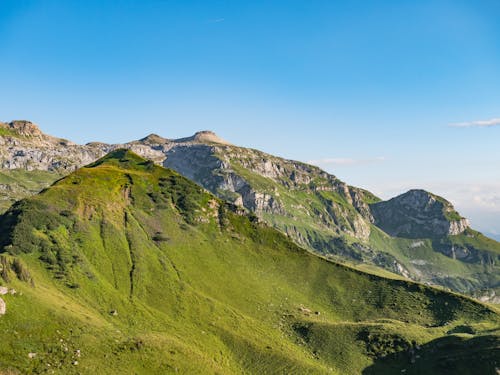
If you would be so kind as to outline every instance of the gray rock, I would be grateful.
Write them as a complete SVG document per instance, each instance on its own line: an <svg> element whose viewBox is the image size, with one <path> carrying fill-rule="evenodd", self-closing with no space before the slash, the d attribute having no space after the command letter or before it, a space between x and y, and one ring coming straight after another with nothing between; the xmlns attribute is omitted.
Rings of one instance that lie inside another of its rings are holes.
<svg viewBox="0 0 500 375"><path fill-rule="evenodd" d="M370 207L376 225L389 234L393 236L409 238L438 238L450 235L456 235L462 233L469 227L469 223L465 218L461 218L450 203L442 198L432 194L423 190L411 190L406 193L386 201L373 204Z"/></svg>
<svg viewBox="0 0 500 375"><path fill-rule="evenodd" d="M0 299L0 315L5 315L6 311L6 305L5 301L1 298Z"/></svg>

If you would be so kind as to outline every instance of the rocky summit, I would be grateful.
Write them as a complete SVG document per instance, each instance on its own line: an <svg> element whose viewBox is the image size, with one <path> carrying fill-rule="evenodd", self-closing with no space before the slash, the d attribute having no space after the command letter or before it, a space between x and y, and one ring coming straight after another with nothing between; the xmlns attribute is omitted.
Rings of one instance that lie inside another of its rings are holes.
<svg viewBox="0 0 500 375"><path fill-rule="evenodd" d="M14 121L0 126L0 207L6 209L17 200L36 193L67 174L94 161L108 152L121 148L129 149L159 165L173 169L197 183L220 198L255 214L260 220L273 226L301 246L339 262L345 262L363 270L369 270L383 274L388 272L425 283L439 285L489 301L496 301L500 292L500 244L469 227L468 222L443 198L422 190L413 190L388 201L383 201L366 190L351 186L317 167L296 161L284 159L256 150L235 146L209 131L202 131L186 138L170 139L154 134L123 144L106 144L98 142L78 145L66 140L43 134L36 125L26 121Z"/></svg>
<svg viewBox="0 0 500 375"><path fill-rule="evenodd" d="M411 190L387 201L374 203L370 207L376 225L392 236L410 238L440 238L449 235L458 235L464 233L466 229L470 228L468 220L460 216L455 210L451 203L440 197L423 190Z"/></svg>
<svg viewBox="0 0 500 375"><path fill-rule="evenodd" d="M2 169L7 170L21 169L30 171L35 170L41 170L57 172L72 171L81 166L90 163L110 150L110 146L103 144L89 144L84 146L78 145L67 140L50 136L43 133L39 130L38 126L28 121L13 121L9 123L0 123L0 165Z"/></svg>

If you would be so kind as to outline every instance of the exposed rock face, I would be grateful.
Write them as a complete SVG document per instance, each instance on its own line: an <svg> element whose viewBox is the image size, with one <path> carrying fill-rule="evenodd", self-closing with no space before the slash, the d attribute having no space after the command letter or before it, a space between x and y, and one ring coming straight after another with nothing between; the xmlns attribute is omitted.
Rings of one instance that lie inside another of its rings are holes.
<svg viewBox="0 0 500 375"><path fill-rule="evenodd" d="M16 120L18 121L13 121L8 124L2 124L2 126L15 132L22 136L28 137L32 137L43 138L44 135L36 125L29 121L21 120Z"/></svg>
<svg viewBox="0 0 500 375"><path fill-rule="evenodd" d="M258 214L258 215L267 212L273 214L287 215L283 207L279 200L269 194L263 193L259 193L252 190L242 196L243 206Z"/></svg>
<svg viewBox="0 0 500 375"><path fill-rule="evenodd" d="M190 137L178 139L173 142L180 143L192 143L215 144L219 144L230 145L230 143L216 135L214 132L205 130L206 131L201 131L196 133Z"/></svg>
<svg viewBox="0 0 500 375"><path fill-rule="evenodd" d="M1 124L0 127L8 131L8 133L0 137L0 167L3 169L14 169L60 171L72 171L77 168L92 162L111 150L113 146L97 143L83 146L75 144L66 140L49 136L42 133L35 124L28 121L13 121L8 124Z"/></svg>
<svg viewBox="0 0 500 375"><path fill-rule="evenodd" d="M454 221L450 221L449 225L448 234L451 235L457 235L462 233L468 228L470 228L470 224L466 218L462 218Z"/></svg>
<svg viewBox="0 0 500 375"><path fill-rule="evenodd" d="M469 226L468 221L464 218L460 217L451 204L444 199L422 190L411 190L406 193L387 201L375 203L371 205L371 211L376 225L389 234L393 236L411 238L436 238L463 233Z"/></svg>
<svg viewBox="0 0 500 375"><path fill-rule="evenodd" d="M490 290L477 295L476 298L482 302L486 303L499 304L500 304L500 295L498 295L494 290Z"/></svg>
<svg viewBox="0 0 500 375"><path fill-rule="evenodd" d="M118 148L127 148L142 156L151 160L158 164L162 164L166 157L166 153L175 146L193 147L210 144L215 145L219 144L229 145L229 142L222 139L212 132L208 131L197 132L194 136L175 140L171 140L152 134L140 140L122 144L108 144L97 142L92 142L85 145L78 145L66 140L46 135L39 130L38 126L28 121L13 121L9 123L0 123L0 129L4 129L4 133L0 133L0 169L42 170L64 172L68 173L78 168L91 163L108 153Z"/></svg>
<svg viewBox="0 0 500 375"><path fill-rule="evenodd" d="M197 144L192 138L183 138L189 143L181 143L179 139L174 146L164 150L166 158L162 165L173 169L193 180L217 195L254 212L261 217L265 214L273 214L273 224L300 243L314 246L307 238L305 230L301 231L284 223L285 221L296 220L298 209L311 218L317 217L317 225L337 235L343 233L366 240L370 233L370 223L372 219L368 204L364 200L364 192L360 189L353 188L316 167L299 162L278 158L259 151L223 144ZM289 203L292 194L302 194L309 197L325 207L321 211L310 203L301 204L300 207ZM333 194L338 200L327 198Z"/></svg>
<svg viewBox="0 0 500 375"><path fill-rule="evenodd" d="M0 315L5 315L6 311L6 305L5 301L1 298L0 299Z"/></svg>

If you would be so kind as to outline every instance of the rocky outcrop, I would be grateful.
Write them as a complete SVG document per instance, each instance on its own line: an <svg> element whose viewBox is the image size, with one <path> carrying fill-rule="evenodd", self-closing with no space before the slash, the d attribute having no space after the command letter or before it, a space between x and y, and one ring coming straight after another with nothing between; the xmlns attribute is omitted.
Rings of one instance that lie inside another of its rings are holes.
<svg viewBox="0 0 500 375"><path fill-rule="evenodd" d="M192 143L213 144L219 144L230 145L230 143L225 140L221 138L211 131L206 130L204 131L196 132L193 136L174 140L175 143Z"/></svg>
<svg viewBox="0 0 500 375"><path fill-rule="evenodd" d="M77 145L67 140L54 137L43 134L36 125L28 121L13 121L8 124L2 124L0 128L4 129L4 133L0 137L0 168L5 169L44 170L51 171L72 171L79 167L91 163L111 150L113 146L99 143L84 145Z"/></svg>
<svg viewBox="0 0 500 375"><path fill-rule="evenodd" d="M5 301L1 298L0 299L0 315L5 315L6 311L6 305Z"/></svg>
<svg viewBox="0 0 500 375"><path fill-rule="evenodd" d="M448 234L451 235L457 235L463 233L466 229L470 228L470 225L468 220L464 218L460 218L462 219L451 221L449 223Z"/></svg>
<svg viewBox="0 0 500 375"><path fill-rule="evenodd" d="M375 224L387 233L393 236L411 238L438 238L450 235L456 235L464 232L469 226L468 221L457 213L449 202L441 198L423 190L410 190L408 192L384 202L379 202L371 205L371 212L373 216Z"/></svg>
<svg viewBox="0 0 500 375"><path fill-rule="evenodd" d="M36 125L29 121L23 120L17 120L11 122L7 124L0 124L4 128L10 130L24 137L31 137L40 138L40 139L44 137L44 135Z"/></svg>
<svg viewBox="0 0 500 375"><path fill-rule="evenodd" d="M500 295L494 290L488 290L481 293L476 293L475 297L480 301L486 303L496 304L500 304Z"/></svg>

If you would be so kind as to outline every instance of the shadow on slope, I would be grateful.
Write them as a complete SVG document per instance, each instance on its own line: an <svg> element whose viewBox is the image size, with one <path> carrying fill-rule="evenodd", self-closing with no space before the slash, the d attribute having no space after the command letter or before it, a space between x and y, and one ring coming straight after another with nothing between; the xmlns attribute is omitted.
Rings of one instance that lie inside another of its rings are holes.
<svg viewBox="0 0 500 375"><path fill-rule="evenodd" d="M500 367L500 337L496 334L473 337L467 334L454 334L433 340L422 346L415 345L393 354L375 359L375 363L364 370L362 375L393 374L420 374L465 375L488 374L498 374Z"/></svg>

